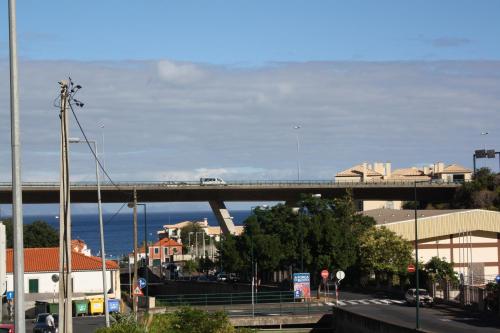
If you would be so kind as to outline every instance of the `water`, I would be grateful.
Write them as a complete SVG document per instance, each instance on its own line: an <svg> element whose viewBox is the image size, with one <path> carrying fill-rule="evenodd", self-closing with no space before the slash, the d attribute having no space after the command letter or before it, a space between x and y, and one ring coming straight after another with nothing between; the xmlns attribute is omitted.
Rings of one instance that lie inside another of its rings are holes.
<svg viewBox="0 0 500 333"><path fill-rule="evenodd" d="M113 214L104 214L103 218L104 222L104 228L106 252L109 257L116 259L133 251L133 221L132 214L119 214L112 218ZM196 211L194 212L155 212L147 214L147 225L148 241L157 241L157 231L162 230L162 226L166 224L173 224L185 221L201 221L207 217L209 225L213 226L218 225L215 217L211 211ZM77 215L72 215L72 239L80 239L86 242L87 246L92 250L92 255L97 255L100 249L100 242L98 214L79 214ZM24 223L31 223L37 220L43 220L58 230L59 228L59 220L53 215L38 215L34 216L24 216ZM242 225L249 214L248 210L244 211L231 211L235 225ZM144 238L144 214L138 213L138 241L140 245Z"/></svg>

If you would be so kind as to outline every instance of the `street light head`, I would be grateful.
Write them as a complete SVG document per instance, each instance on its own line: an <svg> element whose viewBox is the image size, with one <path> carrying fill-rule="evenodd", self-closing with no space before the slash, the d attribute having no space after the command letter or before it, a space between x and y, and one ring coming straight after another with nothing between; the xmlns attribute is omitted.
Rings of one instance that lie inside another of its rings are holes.
<svg viewBox="0 0 500 333"><path fill-rule="evenodd" d="M81 141L81 139L79 138L69 138L69 143L80 143Z"/></svg>
<svg viewBox="0 0 500 333"><path fill-rule="evenodd" d="M302 127L300 125L296 125L292 128L296 129L300 129Z"/></svg>
<svg viewBox="0 0 500 333"><path fill-rule="evenodd" d="M481 135L488 135L488 132L482 132Z"/></svg>
<svg viewBox="0 0 500 333"><path fill-rule="evenodd" d="M130 202L127 204L128 208L134 208L134 203L132 202Z"/></svg>

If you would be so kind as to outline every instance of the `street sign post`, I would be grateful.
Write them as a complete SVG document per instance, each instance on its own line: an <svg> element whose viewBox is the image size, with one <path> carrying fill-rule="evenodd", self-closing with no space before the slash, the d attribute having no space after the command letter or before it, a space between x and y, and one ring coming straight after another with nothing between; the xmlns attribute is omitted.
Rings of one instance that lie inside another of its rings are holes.
<svg viewBox="0 0 500 333"><path fill-rule="evenodd" d="M145 279L143 278L139 278L138 281L138 285L140 289L144 289L147 285L147 283Z"/></svg>
<svg viewBox="0 0 500 333"><path fill-rule="evenodd" d="M328 278L329 274L328 270L322 270L321 273L321 277L325 280Z"/></svg>
<svg viewBox="0 0 500 333"><path fill-rule="evenodd" d="M14 291L7 291L6 294L6 299L9 300L13 300L14 298Z"/></svg>
<svg viewBox="0 0 500 333"><path fill-rule="evenodd" d="M133 291L133 296L143 296L143 294L139 286L137 285Z"/></svg>
<svg viewBox="0 0 500 333"><path fill-rule="evenodd" d="M416 269L415 270L415 265L411 264L410 263L407 267L407 271L410 273L414 273Z"/></svg>
<svg viewBox="0 0 500 333"><path fill-rule="evenodd" d="M345 277L345 272L344 272L341 270L339 270L338 272L337 270L336 277L338 280L339 281L343 280Z"/></svg>

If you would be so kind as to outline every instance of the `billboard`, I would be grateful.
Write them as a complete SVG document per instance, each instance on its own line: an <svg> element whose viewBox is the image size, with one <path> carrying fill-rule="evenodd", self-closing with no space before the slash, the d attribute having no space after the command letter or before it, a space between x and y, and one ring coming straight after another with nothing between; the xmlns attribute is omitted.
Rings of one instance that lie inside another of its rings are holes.
<svg viewBox="0 0 500 333"><path fill-rule="evenodd" d="M310 273L294 273L293 276L294 294L294 298L297 299L306 298L310 298Z"/></svg>

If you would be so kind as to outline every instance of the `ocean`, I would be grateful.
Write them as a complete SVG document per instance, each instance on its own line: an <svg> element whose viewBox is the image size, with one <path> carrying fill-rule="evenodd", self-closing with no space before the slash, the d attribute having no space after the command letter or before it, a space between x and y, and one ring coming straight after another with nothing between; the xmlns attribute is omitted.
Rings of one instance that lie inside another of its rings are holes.
<svg viewBox="0 0 500 333"><path fill-rule="evenodd" d="M119 214L113 217L113 214L103 214L105 242L107 257L111 259L116 259L133 251L133 218L131 213L127 214ZM215 226L218 225L215 217L211 211L194 211L192 212L152 212L147 214L147 225L148 241L157 241L157 231L162 230L162 226L166 224L173 224L184 221L201 221L207 217L209 225ZM98 255L100 248L99 221L97 214L74 214L72 217L72 239L80 239L84 241L91 250L93 255ZM31 223L37 220L42 220L59 230L59 220L53 215L28 215L24 217L24 223ZM141 244L144 238L144 215L139 206L138 213L138 243ZM246 211L231 211L235 225L242 225L244 221L250 213L247 209Z"/></svg>

